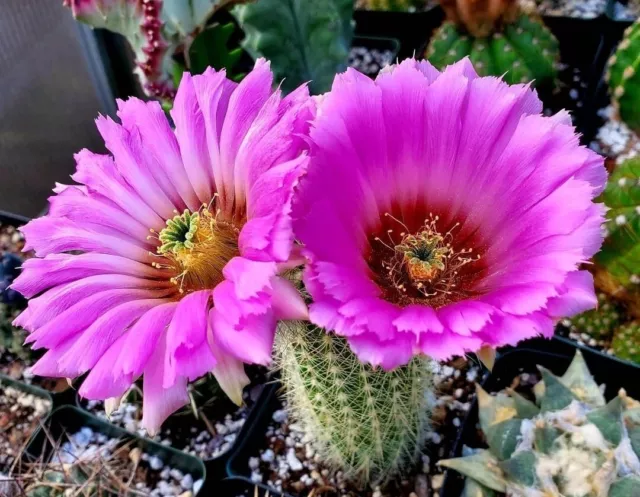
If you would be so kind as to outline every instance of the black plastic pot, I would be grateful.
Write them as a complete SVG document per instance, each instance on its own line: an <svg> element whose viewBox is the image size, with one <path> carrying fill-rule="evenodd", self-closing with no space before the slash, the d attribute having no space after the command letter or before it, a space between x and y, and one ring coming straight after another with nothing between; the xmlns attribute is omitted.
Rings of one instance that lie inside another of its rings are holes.
<svg viewBox="0 0 640 497"><path fill-rule="evenodd" d="M259 408L265 391L271 387L265 386L256 402L255 407L251 410L243 428L238 434L236 441L230 449L216 457L203 460L209 479L214 481L218 481L226 477L226 469L230 458L242 437L247 424L251 422L249 419L254 411ZM188 429L191 427L186 417L176 416L175 413L163 423L163 428L170 428L174 433L178 428ZM221 409L230 411L238 408L225 396L215 401L221 403ZM90 416L96 417L86 409L82 398L77 394L75 400L75 406ZM118 426L117 428L133 436L138 437L138 435ZM174 449L182 454L183 452L178 449Z"/></svg>
<svg viewBox="0 0 640 497"><path fill-rule="evenodd" d="M248 417L243 428L239 434L236 445L227 465L227 473L234 481L242 482L250 488L258 488L262 496L267 490L270 497L293 497L289 494L284 494L262 484L256 484L251 481L248 463L250 457L254 457L265 444L265 434L273 413L280 405L277 396L277 392L282 386L278 383L273 383L265 388Z"/></svg>
<svg viewBox="0 0 640 497"><path fill-rule="evenodd" d="M356 36L361 36L395 38L400 42L399 58L403 59L417 54L419 50L431 36L433 32L442 22L444 18L444 13L438 6L427 11L414 13L402 12L358 10L354 11L354 18L356 25L355 30Z"/></svg>
<svg viewBox="0 0 640 497"><path fill-rule="evenodd" d="M276 497L282 495L262 485L257 485L245 479L237 478L229 478L222 481L219 487L221 490L221 494L215 493L216 497Z"/></svg>
<svg viewBox="0 0 640 497"><path fill-rule="evenodd" d="M69 434L75 433L83 427L89 427L94 431L119 440L123 444L127 443L140 448L143 453L159 457L163 462L171 467L192 475L195 481L202 479L205 483L196 495L215 495L207 492L206 468L201 460L172 448L141 438L96 417L74 406L65 406L55 410L47 419L44 424L34 435L27 448L25 456L25 463L40 460L48 461L53 455L55 446ZM209 483L215 487L214 482Z"/></svg>
<svg viewBox="0 0 640 497"><path fill-rule="evenodd" d="M6 211L0 210L0 224L8 224L16 227L21 226L27 223L30 219L27 217L11 213Z"/></svg>
<svg viewBox="0 0 640 497"><path fill-rule="evenodd" d="M506 352L499 357L492 372L482 384L484 389L491 393L499 391L509 386L515 377L524 372L535 373L539 364L559 375L563 374L569 365L576 351L576 344L570 341L556 339L550 340L534 339ZM605 398L610 399L616 396L620 388L624 388L631 397L640 398L640 382L638 382L638 368L622 361L613 359L606 355L588 348L581 348L582 353L593 376L598 383L606 385ZM472 406L464 422L453 450L448 457L461 457L463 446L478 447L479 442L477 433L478 417L477 400ZM463 489L465 479L456 471L447 471L442 489L440 493L440 497L459 497Z"/></svg>

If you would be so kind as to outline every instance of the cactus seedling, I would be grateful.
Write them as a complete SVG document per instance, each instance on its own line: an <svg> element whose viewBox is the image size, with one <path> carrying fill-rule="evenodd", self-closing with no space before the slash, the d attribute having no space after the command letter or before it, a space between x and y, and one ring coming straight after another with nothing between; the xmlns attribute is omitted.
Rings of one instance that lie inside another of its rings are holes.
<svg viewBox="0 0 640 497"><path fill-rule="evenodd" d="M606 76L612 97L612 102L617 109L623 121L636 131L640 130L640 77L638 73L640 62L640 52L637 46L640 41L640 21L637 21L625 31L624 37L615 53L609 60Z"/></svg>
<svg viewBox="0 0 640 497"><path fill-rule="evenodd" d="M599 387L589 372L581 354L578 350L569 368L562 377L557 377L544 368L540 368L543 379L535 390L536 402L532 402L509 389L492 397L478 386L480 424L490 449L476 451L470 456L440 461L439 465L456 470L467 477L464 496L486 497L504 493L510 497L633 497L640 486L640 403L630 398L623 389L613 400L606 404Z"/></svg>
<svg viewBox="0 0 640 497"><path fill-rule="evenodd" d="M388 372L362 364L349 348L346 340L304 323L282 324L277 335L276 350L286 396L291 414L313 441L316 450L326 465L344 472L346 477L360 483L382 483L405 466L415 461L429 432L429 409L427 395L432 387L432 375L425 358L415 358L407 365Z"/></svg>
<svg viewBox="0 0 640 497"><path fill-rule="evenodd" d="M556 65L559 58L558 41L539 19L520 10L516 1L506 0L493 0L489 2L475 2L471 0L442 0L441 4L448 18L434 35L426 51L427 59L439 69L468 56L479 75L503 76L508 83L525 83L533 81L538 85L553 83L557 74Z"/></svg>

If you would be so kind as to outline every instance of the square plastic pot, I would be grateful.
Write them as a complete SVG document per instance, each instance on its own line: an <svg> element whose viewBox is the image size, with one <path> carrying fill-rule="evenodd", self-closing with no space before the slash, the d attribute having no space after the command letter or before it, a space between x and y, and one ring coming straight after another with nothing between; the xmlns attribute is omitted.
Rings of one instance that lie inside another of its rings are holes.
<svg viewBox="0 0 640 497"><path fill-rule="evenodd" d="M483 383L483 388L490 393L497 392L511 385L512 380L521 373L537 373L537 365L542 365L557 375L563 374L569 366L577 348L573 342L555 339L551 340L535 339L524 343L506 352L499 357L491 373ZM640 398L640 386L638 368L588 348L580 348L585 360L597 383L606 385L605 397L609 400L616 396L620 388L624 388L631 397ZM477 426L479 422L477 400L472 406L463 424L457 440L449 457L461 457L463 446L478 447ZM458 472L447 470L440 497L460 497L464 484L464 479Z"/></svg>

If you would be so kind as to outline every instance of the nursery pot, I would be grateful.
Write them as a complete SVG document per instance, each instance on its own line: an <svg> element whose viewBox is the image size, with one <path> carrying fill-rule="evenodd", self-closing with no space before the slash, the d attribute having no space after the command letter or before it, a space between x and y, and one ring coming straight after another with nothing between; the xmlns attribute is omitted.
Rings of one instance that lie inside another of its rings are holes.
<svg viewBox="0 0 640 497"><path fill-rule="evenodd" d="M206 471L203 462L199 459L170 447L166 446L141 438L96 417L74 406L64 406L57 409L48 417L43 426L36 431L28 445L25 456L27 462L39 460L49 461L54 454L54 445L64 438L66 433L75 433L84 427L89 427L95 432L120 440L121 445L127 443L134 447L140 448L142 452L160 458L164 464L179 470L185 474L191 474L195 482L200 479L205 482L200 491L193 496L207 496L207 486L215 483L206 480Z"/></svg>
<svg viewBox="0 0 640 497"><path fill-rule="evenodd" d="M375 50L381 52L389 52L389 57L387 63L390 64L396 63L400 49L400 44L399 39L368 36L355 36L352 43L352 52L360 48L364 49L368 51ZM359 67L357 68L362 72L371 77L375 77L385 64L374 64L368 63L373 66L370 71ZM360 65L366 66L363 60Z"/></svg>
<svg viewBox="0 0 640 497"><path fill-rule="evenodd" d="M556 375L561 375L565 372L572 360L577 348L571 341L534 339L523 343L519 346L505 353L498 358L492 372L482 384L483 388L490 393L498 392L511 385L513 379L522 373L537 373L537 365L543 366ZM638 368L588 348L580 348L591 373L598 384L606 384L605 398L609 400L616 396L621 388L625 389L630 396L636 398L640 395L640 384L638 380ZM477 401L473 402L449 458L460 457L464 445L475 448L479 446L479 438L477 426L479 422ZM464 477L455 471L447 470L440 497L460 497L464 486Z"/></svg>
<svg viewBox="0 0 640 497"><path fill-rule="evenodd" d="M209 479L214 480L220 480L226 476L226 467L230 457L236 449L247 425L252 414L261 404L264 395L264 391L269 389L269 386L262 385L262 391L254 406L250 411L243 427L237 436L236 440L228 450L215 457L208 458L203 460ZM112 424L94 415L86 409L81 396L76 394L75 404L83 413L100 420L126 433L130 436L143 439L148 440L124 428ZM163 427L169 427L174 432L174 427L179 424L187 430L191 427L190 423L193 418L187 415L175 417L175 413L163 423ZM222 409L237 409L237 406L225 396L215 401L220 404ZM176 449L181 454L185 454L182 450Z"/></svg>
<svg viewBox="0 0 640 497"><path fill-rule="evenodd" d="M412 13L406 12L358 10L354 11L355 31L356 37L363 36L395 38L399 40L400 46L398 57L402 59L413 56L441 23L445 17L441 8L434 7L427 11Z"/></svg>
<svg viewBox="0 0 640 497"><path fill-rule="evenodd" d="M247 419L243 428L238 436L236 444L227 464L227 473L234 481L233 485L241 486L241 481L251 489L258 487L261 496L267 491L270 497L293 497L289 494L284 494L262 484L256 484L251 481L248 463L250 457L255 456L264 445L267 428L272 419L272 415L279 406L277 394L281 387L281 383L274 383L266 386ZM248 494L253 497L252 493Z"/></svg>

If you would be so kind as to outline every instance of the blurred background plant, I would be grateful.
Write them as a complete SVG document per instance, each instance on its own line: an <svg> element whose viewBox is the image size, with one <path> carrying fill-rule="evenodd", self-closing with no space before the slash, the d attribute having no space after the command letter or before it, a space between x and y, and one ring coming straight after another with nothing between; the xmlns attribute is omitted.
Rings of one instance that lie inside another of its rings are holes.
<svg viewBox="0 0 640 497"><path fill-rule="evenodd" d="M559 61L559 49L557 40L535 12L528 9L523 9L518 0L497 0L490 2L477 2L473 0L441 0L440 3L446 14L446 19L442 26L434 33L425 53L426 58L438 68L442 68L468 56L480 76L504 76L504 80L512 84L533 82L537 85L553 85L557 76L557 65Z"/></svg>
<svg viewBox="0 0 640 497"><path fill-rule="evenodd" d="M133 53L136 72L143 90L148 96L160 99L166 106L170 107L182 74L185 70L197 75L210 66L218 70L225 69L230 78L240 80L243 72L236 68L243 51L229 41L236 28L231 21L218 21L215 15L242 0L200 0L193 2L178 0L88 0L65 0L65 5L70 7L75 18L95 28L103 28L125 37Z"/></svg>
<svg viewBox="0 0 640 497"><path fill-rule="evenodd" d="M572 363L561 378L540 367L542 379L533 389L533 398L528 398L509 388L491 396L478 385L479 421L489 449L467 449L464 457L440 461L440 465L456 470L467 477L463 496L484 497L495 496L498 491L514 497L551 495L633 497L640 486L640 403L628 396L623 389L607 404L598 385L590 373L581 353L577 351Z"/></svg>
<svg viewBox="0 0 640 497"><path fill-rule="evenodd" d="M608 208L606 224L604 228L606 237L602 249L596 256L591 267L598 292L598 309L584 313L564 322L575 337L591 345L598 345L608 350L620 358L640 363L640 335L639 331L640 305L640 158L635 157L626 160L616 166L610 176L605 190L599 198Z"/></svg>

